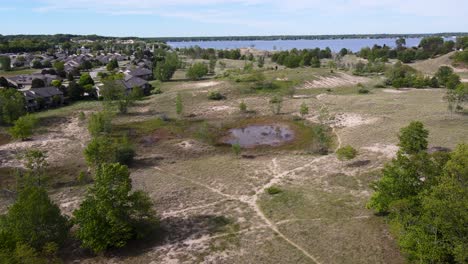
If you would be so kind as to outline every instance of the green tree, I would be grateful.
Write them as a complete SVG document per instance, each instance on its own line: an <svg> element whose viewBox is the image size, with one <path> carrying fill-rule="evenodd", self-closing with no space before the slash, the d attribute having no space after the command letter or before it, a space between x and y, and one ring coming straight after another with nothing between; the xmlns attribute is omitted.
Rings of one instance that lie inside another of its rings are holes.
<svg viewBox="0 0 468 264"><path fill-rule="evenodd" d="M37 122L36 118L28 114L28 115L20 117L19 119L14 122L14 126L9 129L9 132L11 136L15 139L19 139L24 140L28 139L33 133L33 130Z"/></svg>
<svg viewBox="0 0 468 264"><path fill-rule="evenodd" d="M162 81L169 81L172 77L175 72L179 67L180 63L179 59L176 53L167 53L162 61L158 61L154 70L154 75L157 80Z"/></svg>
<svg viewBox="0 0 468 264"><path fill-rule="evenodd" d="M72 81L69 84L68 88L67 86L67 93L70 99L70 100L75 101L79 100L83 97L84 93L84 88L78 84L74 81Z"/></svg>
<svg viewBox="0 0 468 264"><path fill-rule="evenodd" d="M11 70L11 60L9 56L0 56L0 70L9 71Z"/></svg>
<svg viewBox="0 0 468 264"><path fill-rule="evenodd" d="M45 87L45 83L44 80L36 78L34 79L33 79L31 84L31 88L40 88Z"/></svg>
<svg viewBox="0 0 468 264"><path fill-rule="evenodd" d="M58 62L54 62L53 67L54 67L56 71L61 72L63 72L65 70L64 63L65 62L60 61L56 61Z"/></svg>
<svg viewBox="0 0 468 264"><path fill-rule="evenodd" d="M428 143L427 138L429 134L428 130L426 130L421 122L417 121L412 121L408 126L401 129L398 136L399 140L399 146L401 151L408 154L414 154L418 153L427 149Z"/></svg>
<svg viewBox="0 0 468 264"><path fill-rule="evenodd" d="M191 79L192 80L199 80L208 74L208 67L203 63L195 63L188 69L186 74L187 78Z"/></svg>
<svg viewBox="0 0 468 264"><path fill-rule="evenodd" d="M210 74L214 74L215 72L216 65L217 61L215 56L211 56L213 57L210 57L209 64L209 72Z"/></svg>
<svg viewBox="0 0 468 264"><path fill-rule="evenodd" d="M115 59L111 59L107 65L106 68L108 71L112 71L119 68L119 65L117 60Z"/></svg>
<svg viewBox="0 0 468 264"><path fill-rule="evenodd" d="M441 85L445 86L450 76L454 73L452 68L448 66L441 66L436 73L435 76L438 80Z"/></svg>
<svg viewBox="0 0 468 264"><path fill-rule="evenodd" d="M6 215L0 222L0 234L6 235L16 244L21 244L30 246L35 249L40 250L49 243L55 243L59 245L63 244L67 236L70 226L66 217L62 216L59 209L49 198L46 191L43 188L35 186L30 186L21 190L15 203L11 206ZM1 248L5 245L0 245Z"/></svg>
<svg viewBox="0 0 468 264"><path fill-rule="evenodd" d="M4 89L0 89L0 123L11 124L19 118L25 114L25 100L23 94L15 89L9 88Z"/></svg>
<svg viewBox="0 0 468 264"><path fill-rule="evenodd" d="M339 160L350 160L355 158L357 154L357 150L352 147L353 146L348 145L343 147L342 147L337 150L336 153Z"/></svg>
<svg viewBox="0 0 468 264"><path fill-rule="evenodd" d="M397 49L401 49L405 47L403 46L406 46L406 39L404 38L398 38L395 42L395 43L397 47Z"/></svg>
<svg viewBox="0 0 468 264"><path fill-rule="evenodd" d="M55 87L60 88L62 86L62 82L59 80L53 80L51 83L52 86Z"/></svg>
<svg viewBox="0 0 468 264"><path fill-rule="evenodd" d="M85 87L87 85L93 85L95 84L93 79L91 77L89 73L85 73L81 75L78 83L80 86Z"/></svg>
<svg viewBox="0 0 468 264"><path fill-rule="evenodd" d="M263 68L265 64L265 58L264 56L260 56L258 59L258 66L259 68Z"/></svg>
<svg viewBox="0 0 468 264"><path fill-rule="evenodd" d="M140 191L136 191L132 192L132 186L129 172L127 167L119 164L103 164L97 169L94 184L88 191L85 199L80 206L80 208L73 213L74 216L73 221L78 227L76 231L76 235L81 241L83 247L88 248L97 253L102 252L111 247L124 247L130 239L143 237L148 231L145 224L149 223L154 224L156 221L152 208L152 204L148 196L144 193Z"/></svg>
<svg viewBox="0 0 468 264"><path fill-rule="evenodd" d="M111 132L112 128L112 117L110 113L105 111L102 112L92 113L89 118L88 125L88 130L90 134L94 137L105 134L109 134Z"/></svg>

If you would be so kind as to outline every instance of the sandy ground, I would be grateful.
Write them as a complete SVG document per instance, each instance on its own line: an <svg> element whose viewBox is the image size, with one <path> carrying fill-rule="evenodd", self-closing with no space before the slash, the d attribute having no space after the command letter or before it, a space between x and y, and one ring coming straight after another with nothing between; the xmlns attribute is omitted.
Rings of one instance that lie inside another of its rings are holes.
<svg viewBox="0 0 468 264"><path fill-rule="evenodd" d="M329 88L340 87L345 86L356 85L359 83L366 83L370 80L368 78L349 75L349 74L340 73L336 75L338 76L328 77L320 77L316 80L310 81L306 81L304 85L298 88L300 89L304 89L325 88Z"/></svg>
<svg viewBox="0 0 468 264"><path fill-rule="evenodd" d="M89 135L86 128L86 125L80 122L75 116L74 118L70 118L56 126L48 128L48 132L46 134L33 136L29 141L19 141L0 146L0 167L22 167L22 161L15 158L24 152L29 149L38 149L46 153L48 163L52 166L59 165L64 156L68 156L77 149L83 149L86 143L89 139Z"/></svg>

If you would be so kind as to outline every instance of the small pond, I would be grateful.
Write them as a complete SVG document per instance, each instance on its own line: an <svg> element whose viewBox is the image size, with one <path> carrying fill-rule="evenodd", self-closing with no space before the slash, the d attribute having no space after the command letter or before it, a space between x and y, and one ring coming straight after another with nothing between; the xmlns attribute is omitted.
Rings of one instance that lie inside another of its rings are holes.
<svg viewBox="0 0 468 264"><path fill-rule="evenodd" d="M238 143L242 148L251 148L264 145L269 146L278 146L293 140L294 138L294 131L286 125L273 124L275 125L252 125L241 128L235 128L229 130L229 134L221 139L222 142L226 144L234 144Z"/></svg>

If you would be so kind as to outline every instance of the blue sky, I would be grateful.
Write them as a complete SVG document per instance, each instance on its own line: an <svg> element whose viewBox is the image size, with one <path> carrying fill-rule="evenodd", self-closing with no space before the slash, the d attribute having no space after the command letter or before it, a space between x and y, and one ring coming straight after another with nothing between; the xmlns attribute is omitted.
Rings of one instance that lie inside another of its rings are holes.
<svg viewBox="0 0 468 264"><path fill-rule="evenodd" d="M0 34L53 34L57 33L92 34L111 36L135 36L146 37L179 36L199 36L309 34L402 33L468 32L468 0L286 0L13 0L0 0L0 15L2 19Z"/></svg>

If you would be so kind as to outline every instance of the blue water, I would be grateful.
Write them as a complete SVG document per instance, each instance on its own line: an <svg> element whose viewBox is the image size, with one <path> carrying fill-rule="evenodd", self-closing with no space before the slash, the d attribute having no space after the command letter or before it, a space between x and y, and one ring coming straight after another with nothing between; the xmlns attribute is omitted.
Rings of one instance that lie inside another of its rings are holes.
<svg viewBox="0 0 468 264"><path fill-rule="evenodd" d="M264 41L260 40L252 41L205 41L183 42L168 42L168 44L175 48L180 48L196 46L203 48L226 49L232 49L253 47L257 49L273 51L274 50L289 50L294 48L299 49L308 49L319 48L323 49L329 47L332 51L337 52L343 48L347 48L355 52L359 51L362 47L371 47L376 44L381 46L386 45L391 47L395 47L395 38L384 38L380 39L341 39L319 40L281 40L269 41L271 40ZM419 45L421 38L407 38L406 41L407 47L415 47ZM456 40L451 38L450 38L452 40Z"/></svg>

